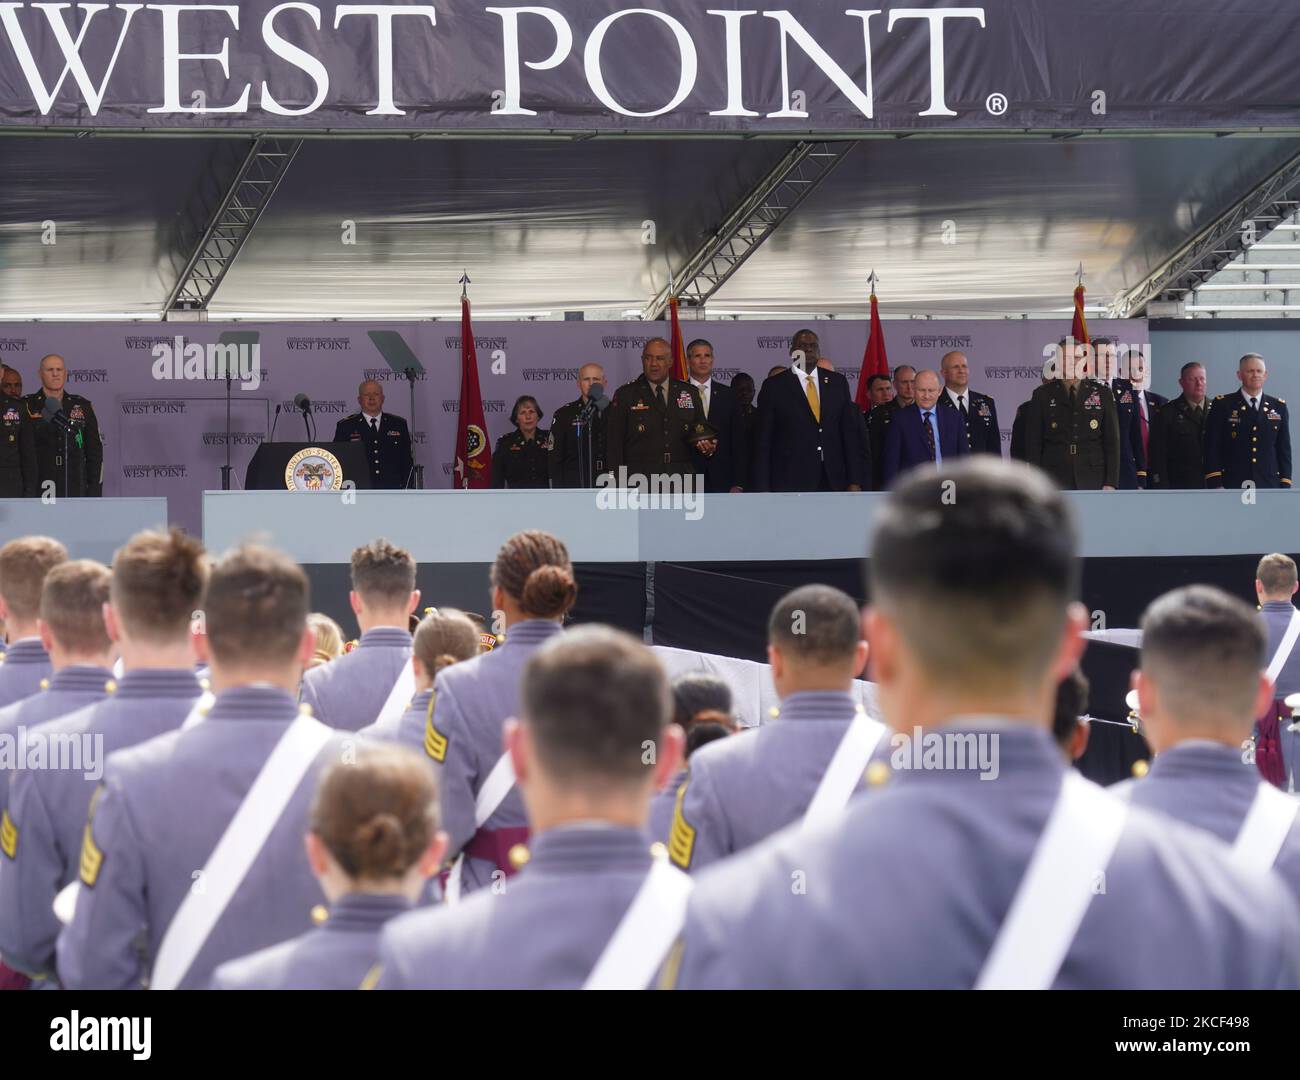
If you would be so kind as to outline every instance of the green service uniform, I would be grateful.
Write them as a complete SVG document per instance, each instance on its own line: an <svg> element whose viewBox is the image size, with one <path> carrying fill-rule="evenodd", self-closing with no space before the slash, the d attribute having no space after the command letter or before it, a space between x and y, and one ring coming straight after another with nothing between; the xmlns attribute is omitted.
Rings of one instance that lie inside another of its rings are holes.
<svg viewBox="0 0 1300 1080"><path fill-rule="evenodd" d="M1025 458L1051 475L1062 488L1069 490L1100 490L1103 486L1118 487L1120 460L1119 422L1115 399L1110 387L1090 379L1083 379L1071 390L1064 381L1058 380L1039 386L1032 395L1025 420Z"/></svg>

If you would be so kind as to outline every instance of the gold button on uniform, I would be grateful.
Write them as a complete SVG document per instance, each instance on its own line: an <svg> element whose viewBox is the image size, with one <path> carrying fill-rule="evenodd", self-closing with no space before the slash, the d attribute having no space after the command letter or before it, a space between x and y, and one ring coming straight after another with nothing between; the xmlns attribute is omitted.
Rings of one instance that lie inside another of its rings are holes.
<svg viewBox="0 0 1300 1080"><path fill-rule="evenodd" d="M1132 767L1132 774L1134 778L1140 779L1146 776L1149 771L1149 763L1145 760L1137 760Z"/></svg>
<svg viewBox="0 0 1300 1080"><path fill-rule="evenodd" d="M40 681L39 686L41 690L49 690L50 682L48 678L42 678Z"/></svg>
<svg viewBox="0 0 1300 1080"><path fill-rule="evenodd" d="M865 777L867 782L870 786L877 787L887 782L891 774L890 766L884 760L877 760L870 763L866 770Z"/></svg>
<svg viewBox="0 0 1300 1080"><path fill-rule="evenodd" d="M105 682L104 689L107 694L112 694L116 692L118 685L114 679L110 679Z"/></svg>
<svg viewBox="0 0 1300 1080"><path fill-rule="evenodd" d="M316 905L311 910L310 915L313 925L319 926L323 924L328 920L329 914L327 908L323 905Z"/></svg>
<svg viewBox="0 0 1300 1080"><path fill-rule="evenodd" d="M526 845L521 843L513 846L508 853L508 860L511 866L517 871L527 864L531 857L530 853Z"/></svg>

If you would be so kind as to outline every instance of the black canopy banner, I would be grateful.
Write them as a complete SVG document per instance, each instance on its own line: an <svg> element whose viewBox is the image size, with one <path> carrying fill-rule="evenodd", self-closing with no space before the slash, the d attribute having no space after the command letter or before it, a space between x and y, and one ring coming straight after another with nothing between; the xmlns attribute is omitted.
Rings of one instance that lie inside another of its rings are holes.
<svg viewBox="0 0 1300 1080"><path fill-rule="evenodd" d="M1288 0L1229 0L1138 5L1128 0L988 0L977 6L915 0L908 6L849 7L824 0L791 0L773 9L718 0L642 0L648 7L623 6L616 0L551 0L526 6L445 0L434 3L332 4L254 0L243 3L0 3L0 129L197 130L372 133L823 135L858 136L884 132L1300 130L1300 5Z"/></svg>

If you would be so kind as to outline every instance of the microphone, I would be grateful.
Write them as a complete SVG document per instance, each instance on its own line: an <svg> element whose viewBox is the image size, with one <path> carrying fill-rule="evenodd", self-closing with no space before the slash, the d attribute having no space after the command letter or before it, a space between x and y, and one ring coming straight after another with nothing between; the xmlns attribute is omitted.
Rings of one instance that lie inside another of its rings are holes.
<svg viewBox="0 0 1300 1080"><path fill-rule="evenodd" d="M294 406L305 414L311 411L312 406L306 395L300 392L294 397Z"/></svg>
<svg viewBox="0 0 1300 1080"><path fill-rule="evenodd" d="M267 438L268 443L272 441L280 413L282 408L282 404L277 404L275 410L272 427L270 433Z"/></svg>
<svg viewBox="0 0 1300 1080"><path fill-rule="evenodd" d="M610 405L610 399L605 396L604 387L599 383L593 383L588 392L588 397L589 403L593 404L597 412L603 413Z"/></svg>
<svg viewBox="0 0 1300 1080"><path fill-rule="evenodd" d="M416 381L416 372L414 367L409 366L404 369L404 375L408 382L412 384Z"/></svg>

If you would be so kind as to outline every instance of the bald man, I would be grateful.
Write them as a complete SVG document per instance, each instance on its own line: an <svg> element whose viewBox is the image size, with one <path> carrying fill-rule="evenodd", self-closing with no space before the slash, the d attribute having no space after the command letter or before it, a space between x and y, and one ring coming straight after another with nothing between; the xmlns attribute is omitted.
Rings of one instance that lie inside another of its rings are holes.
<svg viewBox="0 0 1300 1080"><path fill-rule="evenodd" d="M588 408L593 386L600 385L600 397L607 397L607 381L602 364L591 362L579 367L577 378L579 397L556 410L551 423L552 448L548 457L552 488L594 487L596 477L604 471L605 449L605 428L604 407ZM590 457L588 462L588 433L591 439Z"/></svg>
<svg viewBox="0 0 1300 1080"><path fill-rule="evenodd" d="M990 453L1002 456L1001 437L995 403L992 397L972 390L969 385L969 365L967 355L959 351L950 351L942 357L940 366L945 386L939 398L939 408L954 409L962 419L968 448L973 453Z"/></svg>
<svg viewBox="0 0 1300 1080"><path fill-rule="evenodd" d="M103 449L97 419L90 401L84 397L66 391L67 368L63 357L52 354L41 359L39 370L41 389L23 399L29 422L33 424L38 477L38 496L50 491L57 497L100 497L103 490Z"/></svg>
<svg viewBox="0 0 1300 1080"><path fill-rule="evenodd" d="M364 443L370 475L370 487L377 489L403 489L411 486L413 469L412 444L406 421L399 416L383 411L384 394L379 382L367 380L360 383L357 400L361 410L338 421L333 442L355 441Z"/></svg>

